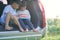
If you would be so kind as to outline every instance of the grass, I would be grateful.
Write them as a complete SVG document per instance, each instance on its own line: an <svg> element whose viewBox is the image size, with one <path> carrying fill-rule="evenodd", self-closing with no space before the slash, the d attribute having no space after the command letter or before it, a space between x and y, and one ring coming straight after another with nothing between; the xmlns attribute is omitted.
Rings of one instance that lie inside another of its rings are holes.
<svg viewBox="0 0 60 40"><path fill-rule="evenodd" d="M42 39L40 40L60 40L60 27L58 27L54 25L51 26L51 24L48 28L48 32L46 36L47 37L45 37Z"/></svg>

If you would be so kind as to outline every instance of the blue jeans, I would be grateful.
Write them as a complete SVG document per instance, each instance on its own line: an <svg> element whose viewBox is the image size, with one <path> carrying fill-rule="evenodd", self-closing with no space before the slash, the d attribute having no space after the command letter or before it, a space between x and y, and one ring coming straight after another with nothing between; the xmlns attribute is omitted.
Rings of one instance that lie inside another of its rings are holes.
<svg viewBox="0 0 60 40"><path fill-rule="evenodd" d="M26 26L27 24L29 28L32 29L34 28L33 25L29 19L19 19L19 21L23 29L26 30L27 27Z"/></svg>

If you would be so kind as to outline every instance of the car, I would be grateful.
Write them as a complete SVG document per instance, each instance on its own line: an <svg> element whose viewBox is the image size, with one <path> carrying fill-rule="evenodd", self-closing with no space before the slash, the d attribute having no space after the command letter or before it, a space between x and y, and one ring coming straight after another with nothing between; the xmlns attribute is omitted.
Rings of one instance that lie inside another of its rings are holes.
<svg viewBox="0 0 60 40"><path fill-rule="evenodd" d="M29 32L23 33L18 31L18 28L15 27L13 30L9 31L5 31L4 26L3 24L2 26L0 22L0 39L7 39L12 38L16 38L29 37L35 37L33 36L39 37L37 36L44 37L45 36L47 27L46 24L46 19L44 7L40 0L16 0L19 1L24 1L28 4L27 5L26 4L27 8L30 12L32 18L31 19L32 22L34 26L34 28L37 28L35 29L41 32ZM4 3L0 2L0 17L1 17L3 10L6 5L10 4L12 0L7 0L8 3L6 4L2 4ZM32 34L33 34L33 35L32 36Z"/></svg>

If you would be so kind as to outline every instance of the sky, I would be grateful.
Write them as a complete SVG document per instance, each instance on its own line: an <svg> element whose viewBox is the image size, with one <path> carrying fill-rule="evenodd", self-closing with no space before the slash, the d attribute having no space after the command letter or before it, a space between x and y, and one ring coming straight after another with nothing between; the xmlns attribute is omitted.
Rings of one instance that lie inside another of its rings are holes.
<svg viewBox="0 0 60 40"><path fill-rule="evenodd" d="M60 19L60 0L40 0L42 3L44 7L45 11L46 18L56 18L56 16L59 16ZM3 3L8 3L4 0L1 0L5 2Z"/></svg>
<svg viewBox="0 0 60 40"><path fill-rule="evenodd" d="M41 0L42 3L44 7L46 16L48 18L56 18L56 16L59 16L60 19L60 0Z"/></svg>

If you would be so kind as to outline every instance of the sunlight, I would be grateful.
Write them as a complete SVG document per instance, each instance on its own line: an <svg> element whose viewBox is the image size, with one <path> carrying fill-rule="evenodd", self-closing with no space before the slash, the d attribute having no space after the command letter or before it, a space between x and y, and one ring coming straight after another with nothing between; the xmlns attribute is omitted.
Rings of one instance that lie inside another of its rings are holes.
<svg viewBox="0 0 60 40"><path fill-rule="evenodd" d="M7 1L5 0L0 0L4 3L2 4L7 4Z"/></svg>
<svg viewBox="0 0 60 40"><path fill-rule="evenodd" d="M41 0L41 1L44 6L47 19L48 18L56 18L57 15L60 19L60 0Z"/></svg>

